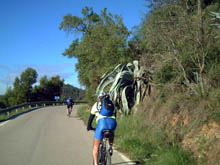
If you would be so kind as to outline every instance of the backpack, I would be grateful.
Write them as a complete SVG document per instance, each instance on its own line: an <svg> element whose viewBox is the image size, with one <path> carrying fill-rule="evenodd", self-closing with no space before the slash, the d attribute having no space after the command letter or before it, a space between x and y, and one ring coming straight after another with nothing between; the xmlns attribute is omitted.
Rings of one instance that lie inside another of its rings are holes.
<svg viewBox="0 0 220 165"><path fill-rule="evenodd" d="M67 99L66 103L68 104L66 105L71 105L71 100L69 99Z"/></svg>
<svg viewBox="0 0 220 165"><path fill-rule="evenodd" d="M105 98L104 97L101 101L101 105L100 114L103 116L113 116L114 114L114 106L113 102L109 99L109 97Z"/></svg>

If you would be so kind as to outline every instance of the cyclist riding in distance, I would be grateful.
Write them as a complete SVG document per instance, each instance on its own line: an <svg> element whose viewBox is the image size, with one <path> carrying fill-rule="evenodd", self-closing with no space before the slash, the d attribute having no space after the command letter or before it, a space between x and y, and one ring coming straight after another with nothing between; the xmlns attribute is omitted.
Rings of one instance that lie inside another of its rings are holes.
<svg viewBox="0 0 220 165"><path fill-rule="evenodd" d="M93 150L93 158L95 165L98 165L98 161L97 159L98 155L98 151L99 145L102 139L103 139L103 135L102 131L105 130L109 130L114 131L116 128L117 124L114 109L114 107L109 109L113 109L112 112L109 112L105 113L104 111L105 109L103 103L104 105L104 101L102 100L106 99L110 101L110 97L108 93L102 93L98 98L98 100L93 106L91 110L90 116L88 121L87 130L95 130L94 139ZM109 139L109 151L112 155L112 147L114 139L114 136ZM94 129L92 126L92 122L95 116L96 116L96 124L97 122L96 129Z"/></svg>
<svg viewBox="0 0 220 165"><path fill-rule="evenodd" d="M69 97L66 102L67 106L67 116L71 114L70 113L72 112L73 103L73 101L72 97Z"/></svg>

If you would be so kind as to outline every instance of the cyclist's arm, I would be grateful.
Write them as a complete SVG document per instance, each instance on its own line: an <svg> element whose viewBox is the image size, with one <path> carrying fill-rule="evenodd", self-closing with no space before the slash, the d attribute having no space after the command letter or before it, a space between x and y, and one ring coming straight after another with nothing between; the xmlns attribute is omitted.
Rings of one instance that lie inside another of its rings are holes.
<svg viewBox="0 0 220 165"><path fill-rule="evenodd" d="M88 132L90 130L94 130L96 129L92 128L92 122L96 114L97 110L97 101L92 107L90 115L88 122L87 128Z"/></svg>
<svg viewBox="0 0 220 165"><path fill-rule="evenodd" d="M94 114L90 114L90 115L87 126L87 130L89 131L90 130L94 130L94 128L92 126L92 122L95 116Z"/></svg>

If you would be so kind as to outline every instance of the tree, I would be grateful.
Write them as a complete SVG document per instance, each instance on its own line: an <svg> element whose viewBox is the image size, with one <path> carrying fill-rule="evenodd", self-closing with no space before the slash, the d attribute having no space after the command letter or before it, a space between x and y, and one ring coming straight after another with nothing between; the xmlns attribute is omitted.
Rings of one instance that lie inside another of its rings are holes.
<svg viewBox="0 0 220 165"><path fill-rule="evenodd" d="M47 76L42 76L44 77L41 77L40 81L38 82L40 82L39 86L36 85L33 90L33 95L34 101L47 101L48 99L48 95L47 97L48 93L47 95L48 81Z"/></svg>
<svg viewBox="0 0 220 165"><path fill-rule="evenodd" d="M5 102L0 101L0 109L2 109L6 107L4 103Z"/></svg>
<svg viewBox="0 0 220 165"><path fill-rule="evenodd" d="M37 78L37 74L36 70L35 70L31 68L27 68L24 72L23 71L20 77L20 91L18 92L21 92L22 97L21 101L24 102L26 101L27 102L31 101L32 87L33 84L36 83Z"/></svg>
<svg viewBox="0 0 220 165"><path fill-rule="evenodd" d="M50 77L52 78L48 81L48 86L47 91L48 89L48 95L50 100L54 100L54 96L61 96L61 90L64 84L64 80L60 80L60 78L57 74L57 76Z"/></svg>
<svg viewBox="0 0 220 165"><path fill-rule="evenodd" d="M33 87L32 87L35 82L36 84L37 78L37 71L32 68L26 68L25 71L21 73L20 78L16 77L14 81L13 86L14 87L12 93L13 91L14 96L14 100L15 100L13 104L20 104L25 102L29 102L32 101L32 91Z"/></svg>
<svg viewBox="0 0 220 165"><path fill-rule="evenodd" d="M68 14L64 18L60 25L60 29L65 31L68 33L70 32L81 33L82 35L81 39L74 40L68 49L66 49L63 55L69 57L74 57L78 59L78 63L76 67L80 84L86 87L86 95L90 97L90 101L92 97L94 99L95 90L98 85L100 76L107 71L114 68L117 64L127 62L134 58L132 55L127 53L127 40L129 33L127 29L123 23L122 18L116 15L112 15L111 13L107 13L107 9L102 10L100 15L94 12L92 8L86 7L82 9L82 18Z"/></svg>
<svg viewBox="0 0 220 165"><path fill-rule="evenodd" d="M211 67L219 62L219 51L218 42L214 39L217 32L209 23L211 19L208 10L210 9L201 1L181 1L183 0L175 1L152 1L155 6L146 16L142 23L142 27L139 34L141 33L143 37L138 44L144 56L151 57L153 62L149 67L153 67L157 70L154 76L154 81L161 85L169 82L175 84L180 84L184 83L186 87L190 89L194 94L205 95L209 87L207 82L208 78L207 77ZM212 4L212 8L216 8L216 4ZM146 58L147 62L150 58ZM158 2L161 2L158 7Z"/></svg>
<svg viewBox="0 0 220 165"><path fill-rule="evenodd" d="M64 84L64 80L60 80L60 77L57 75L52 77L48 80L47 76L43 76L40 80L40 84L39 86L35 86L34 91L34 100L37 101L54 101L54 96L61 96L61 90Z"/></svg>
<svg viewBox="0 0 220 165"><path fill-rule="evenodd" d="M71 97L75 100L82 100L84 98L85 92L84 90L80 89L77 88L69 84L64 84L64 86L62 88L61 99L65 100L69 97Z"/></svg>
<svg viewBox="0 0 220 165"><path fill-rule="evenodd" d="M8 89L7 87L6 93L0 97L0 101L2 104L2 108L3 108L15 105L15 96L13 91L10 86Z"/></svg>
<svg viewBox="0 0 220 165"><path fill-rule="evenodd" d="M215 12L213 12L211 11L212 20L214 20L214 23L210 24L213 25L217 28L219 29L218 33L219 32L220 32L220 15L220 11L219 13ZM220 34L219 33L217 34L216 38L219 38L220 36Z"/></svg>

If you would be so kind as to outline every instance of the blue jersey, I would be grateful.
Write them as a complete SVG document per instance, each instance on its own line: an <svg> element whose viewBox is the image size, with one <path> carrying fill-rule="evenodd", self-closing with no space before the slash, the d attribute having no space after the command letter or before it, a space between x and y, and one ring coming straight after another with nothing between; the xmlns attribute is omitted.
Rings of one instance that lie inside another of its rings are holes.
<svg viewBox="0 0 220 165"><path fill-rule="evenodd" d="M72 105L73 102L72 99L67 99L66 103L68 104L66 105Z"/></svg>

